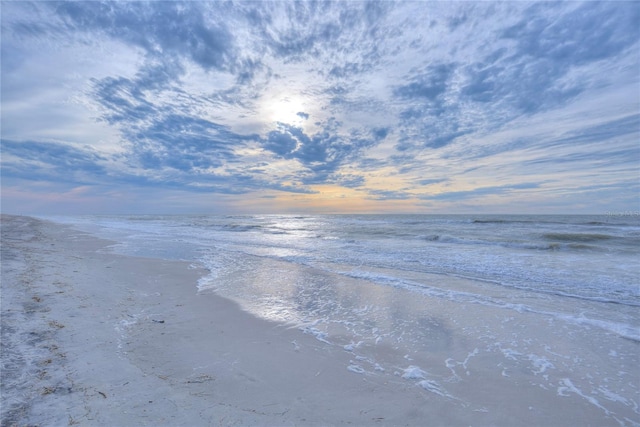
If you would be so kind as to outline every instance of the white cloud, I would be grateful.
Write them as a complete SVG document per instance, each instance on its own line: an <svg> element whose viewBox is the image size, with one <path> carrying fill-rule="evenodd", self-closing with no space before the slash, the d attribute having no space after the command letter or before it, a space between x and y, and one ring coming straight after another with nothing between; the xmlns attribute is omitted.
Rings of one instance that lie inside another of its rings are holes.
<svg viewBox="0 0 640 427"><path fill-rule="evenodd" d="M194 192L194 202L203 191L223 193L265 191L310 191L313 185L343 186L366 198L436 208L504 207L512 199L517 206L562 206L557 195L571 192L565 207L589 205L579 199L593 197L594 192L610 201L633 201L633 165L628 158L638 157L638 131L628 133L623 121L640 110L637 7L628 3L422 3L283 2L271 3L73 3L3 4L2 29L3 181L20 180L67 180L72 176L102 187L104 196L112 186L134 193L141 189ZM77 149L80 171L55 176L64 160L55 151L70 153ZM20 170L33 162L33 148L51 147L50 156L40 158L35 170ZM590 129L600 129L599 139L584 139ZM93 152L103 155L95 168L89 167ZM439 193L439 199L418 199Z"/></svg>

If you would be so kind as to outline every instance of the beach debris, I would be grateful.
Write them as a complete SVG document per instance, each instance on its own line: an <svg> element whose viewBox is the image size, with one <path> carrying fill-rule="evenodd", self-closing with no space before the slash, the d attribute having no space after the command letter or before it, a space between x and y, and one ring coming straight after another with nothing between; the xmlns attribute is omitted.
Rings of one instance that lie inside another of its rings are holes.
<svg viewBox="0 0 640 427"><path fill-rule="evenodd" d="M187 384L196 383L203 383L211 381L215 380L213 379L215 378L211 376L206 374L202 374L191 378L186 381Z"/></svg>
<svg viewBox="0 0 640 427"><path fill-rule="evenodd" d="M50 327L55 328L53 327L60 329L65 327L66 326L54 320L50 321L48 322L50 323L48 323Z"/></svg>
<svg viewBox="0 0 640 427"><path fill-rule="evenodd" d="M45 386L47 387L44 387L41 393L42 395L46 395L51 394L56 392L57 388L58 387L52 386L54 387Z"/></svg>
<svg viewBox="0 0 640 427"><path fill-rule="evenodd" d="M107 396L104 392L100 391L97 392L102 396L102 397L106 399L107 397Z"/></svg>
<svg viewBox="0 0 640 427"><path fill-rule="evenodd" d="M165 323L165 320L152 319L153 322L156 323Z"/></svg>

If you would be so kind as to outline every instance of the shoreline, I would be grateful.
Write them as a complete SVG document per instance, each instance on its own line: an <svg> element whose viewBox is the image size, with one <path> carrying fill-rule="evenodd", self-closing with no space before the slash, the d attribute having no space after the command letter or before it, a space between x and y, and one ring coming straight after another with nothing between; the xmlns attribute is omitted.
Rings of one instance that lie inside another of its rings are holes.
<svg viewBox="0 0 640 427"><path fill-rule="evenodd" d="M432 297L281 261L222 253L215 256L233 257L233 268L216 277L226 288L201 290L198 284L209 273L190 262L112 253L109 247L116 243L45 219L1 215L2 244L2 427L17 425L191 425L261 425L270 426L369 425L441 426L620 425L639 426L637 399L637 343L605 331L524 310L505 311L503 307ZM277 311L279 295L300 307L302 312L333 303L343 311L325 318L327 340L312 318L301 318L299 323L258 311L249 298L255 297L263 309ZM465 291L483 284L470 281L421 276L424 281L448 292ZM353 310L376 309L362 314L365 336L355 332ZM494 298L512 302L509 291L482 288ZM563 302L563 310L582 311L589 305ZM246 289L235 301L232 289ZM551 306L561 301L543 300Z"/></svg>
<svg viewBox="0 0 640 427"><path fill-rule="evenodd" d="M197 280L205 273L184 262L121 256L102 251L110 242L55 224L31 218L2 215L3 264L2 279L3 386L2 426L30 424L65 425L369 425L373 423L419 425L435 415L419 391L399 379L395 382L383 377L363 376L345 371L350 356L286 325L259 319L241 310L238 304L212 293L197 293ZM438 418L445 424L456 423L441 404Z"/></svg>

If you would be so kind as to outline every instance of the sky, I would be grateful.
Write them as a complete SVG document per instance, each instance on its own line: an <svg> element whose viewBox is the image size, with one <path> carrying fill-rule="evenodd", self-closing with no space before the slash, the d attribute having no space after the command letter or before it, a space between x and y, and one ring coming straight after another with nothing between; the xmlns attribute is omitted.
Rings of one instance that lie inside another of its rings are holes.
<svg viewBox="0 0 640 427"><path fill-rule="evenodd" d="M47 2L1 2L1 210L6 213L43 214L211 213L222 214L317 213L539 213L596 214L640 212L640 2L356 2L267 1L253 2Z"/></svg>

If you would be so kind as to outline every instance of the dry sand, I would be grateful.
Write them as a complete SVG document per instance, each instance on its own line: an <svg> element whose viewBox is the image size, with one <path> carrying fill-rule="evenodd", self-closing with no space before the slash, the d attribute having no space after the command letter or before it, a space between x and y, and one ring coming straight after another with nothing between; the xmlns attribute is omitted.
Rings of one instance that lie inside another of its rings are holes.
<svg viewBox="0 0 640 427"><path fill-rule="evenodd" d="M65 227L29 218L2 215L2 425L102 425L106 426L159 425L465 425L469 420L458 419L453 406L430 403L427 395L400 378L357 375L346 370L350 354L327 346L301 331L252 317L233 302L213 294L197 294L196 283L204 272L186 263L119 256L102 250L111 243Z"/></svg>

